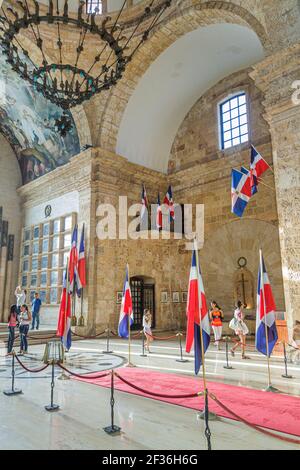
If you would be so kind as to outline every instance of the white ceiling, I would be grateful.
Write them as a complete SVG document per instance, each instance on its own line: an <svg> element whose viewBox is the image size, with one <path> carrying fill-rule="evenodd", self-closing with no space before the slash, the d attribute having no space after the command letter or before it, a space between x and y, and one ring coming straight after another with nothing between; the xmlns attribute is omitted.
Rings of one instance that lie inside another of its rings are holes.
<svg viewBox="0 0 300 470"><path fill-rule="evenodd" d="M188 112L196 101L210 88L223 78L235 72L251 65L261 60L265 54L257 35L251 30L245 27L232 24L218 24L200 28L183 36L174 43L156 59L140 80L127 106L120 125L117 142L117 153L126 157L131 161L159 171L166 172L171 147L179 127Z"/></svg>

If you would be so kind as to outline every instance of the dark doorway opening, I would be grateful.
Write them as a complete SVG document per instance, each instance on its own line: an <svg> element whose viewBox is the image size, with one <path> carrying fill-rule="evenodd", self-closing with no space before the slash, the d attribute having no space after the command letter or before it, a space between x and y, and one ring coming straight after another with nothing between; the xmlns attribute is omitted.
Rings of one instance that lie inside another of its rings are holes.
<svg viewBox="0 0 300 470"><path fill-rule="evenodd" d="M154 279L143 276L136 276L131 278L130 282L131 286L132 301L133 305L133 310L134 322L132 326L132 330L138 330L142 328L143 314L145 308L150 309L152 316L152 328L156 327L155 326L155 290Z"/></svg>

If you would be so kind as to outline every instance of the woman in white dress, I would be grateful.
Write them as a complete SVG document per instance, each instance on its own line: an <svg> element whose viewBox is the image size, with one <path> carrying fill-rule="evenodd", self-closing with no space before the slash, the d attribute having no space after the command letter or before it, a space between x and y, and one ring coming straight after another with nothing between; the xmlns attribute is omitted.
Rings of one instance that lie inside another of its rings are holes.
<svg viewBox="0 0 300 470"><path fill-rule="evenodd" d="M146 339L146 343L145 348L148 352L150 352L149 345L150 347L150 342L154 341L153 340L152 332L151 328L152 324L152 316L150 312L150 310L146 309L144 310L143 321L143 331L145 335Z"/></svg>
<svg viewBox="0 0 300 470"><path fill-rule="evenodd" d="M242 310L243 305L242 302L238 301L234 312L233 325L234 330L236 335L239 336L240 342L237 342L235 346L231 349L231 355L234 356L235 354L235 349L239 347L241 344L242 352L242 359L250 359L249 357L245 355L246 341L246 336L249 332L249 330L247 326L244 321L244 314Z"/></svg>

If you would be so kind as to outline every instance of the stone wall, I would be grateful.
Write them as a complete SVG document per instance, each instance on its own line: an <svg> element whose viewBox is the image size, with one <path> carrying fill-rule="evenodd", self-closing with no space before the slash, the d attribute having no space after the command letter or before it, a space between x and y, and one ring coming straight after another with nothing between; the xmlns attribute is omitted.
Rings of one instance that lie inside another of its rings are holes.
<svg viewBox="0 0 300 470"><path fill-rule="evenodd" d="M273 164L271 138L268 126L263 116L263 96L249 77L249 69L227 77L207 92L193 107L186 117L179 129L172 148L169 164L169 177L174 189L175 201L182 203L204 204L205 218L205 242L200 254L206 291L209 299L215 298L229 315L236 300L234 278L239 269L237 262L240 257L245 257L248 263L247 267L252 274L254 291L256 292L257 275L259 255L258 250L262 247L270 277L278 310L283 311L285 307L281 266L281 258L279 242L277 207L276 203L274 179L272 172L268 171L263 178L267 186L260 184L259 193L252 198L241 220L231 213L231 169L249 165L250 160L249 143L243 144L224 151L220 150L218 104L230 95L244 90L247 94L249 109L250 140L272 167ZM249 315L255 312L254 306L248 311Z"/></svg>

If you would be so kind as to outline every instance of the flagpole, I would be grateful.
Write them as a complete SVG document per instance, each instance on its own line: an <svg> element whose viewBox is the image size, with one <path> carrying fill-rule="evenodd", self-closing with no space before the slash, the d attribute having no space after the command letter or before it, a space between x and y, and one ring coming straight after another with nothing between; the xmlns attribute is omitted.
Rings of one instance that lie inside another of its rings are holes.
<svg viewBox="0 0 300 470"><path fill-rule="evenodd" d="M130 314L127 315L128 319L128 362L127 367L135 367L135 365L131 363L131 337L130 318ZM129 289L130 287L130 283L129 266L127 262L127 269L128 279Z"/></svg>
<svg viewBox="0 0 300 470"><path fill-rule="evenodd" d="M271 375L270 364L269 351L268 332L266 318L266 303L264 285L263 270L262 255L262 251L261 249L259 250L260 256L260 276L261 280L260 291L261 289L260 295L263 295L264 317L265 332L266 342L267 362L268 370L268 387L264 390L270 392L274 392L279 391L274 387L272 386L271 381Z"/></svg>
<svg viewBox="0 0 300 470"><path fill-rule="evenodd" d="M69 279L69 259L67 256L66 271L66 292L65 311L65 318L64 333L64 337L66 333L67 321L68 301ZM61 373L57 378L60 380L69 380L70 378L65 372L63 369ZM65 361L65 357L63 354L63 364ZM65 347L65 345L63 344L64 349ZM62 342L63 343L63 339Z"/></svg>
<svg viewBox="0 0 300 470"><path fill-rule="evenodd" d="M199 269L199 265L198 248L197 243L195 238L194 240L194 246L196 257L197 280L198 292L198 307L199 311L200 327L200 342L201 346L202 364L202 370L204 389L206 395L207 392L206 374L205 369L205 361L203 337L202 328L201 307L201 292L200 288Z"/></svg>
<svg viewBox="0 0 300 470"><path fill-rule="evenodd" d="M258 183L263 185L269 189L275 192L275 189L269 185L264 182L260 177L257 177Z"/></svg>

